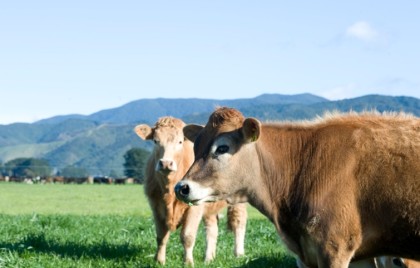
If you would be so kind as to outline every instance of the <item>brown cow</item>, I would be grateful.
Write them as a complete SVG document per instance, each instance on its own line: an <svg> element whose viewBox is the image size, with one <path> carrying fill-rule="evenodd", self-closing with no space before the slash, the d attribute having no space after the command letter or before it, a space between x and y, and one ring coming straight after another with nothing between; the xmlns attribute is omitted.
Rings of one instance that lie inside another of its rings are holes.
<svg viewBox="0 0 420 268"><path fill-rule="evenodd" d="M160 264L165 264L166 248L170 233L182 225L181 238L185 250L184 261L188 264L193 264L193 249L199 224L203 217L205 226L207 245L205 259L207 263L215 257L218 231L218 214L222 208L226 207L227 203L223 201L190 207L177 199L174 193L174 186L184 175L194 160L193 145L190 141L184 139L183 130L185 123L178 119L170 117L164 117L159 119L153 128L143 124L136 127L135 131L143 140L152 140L155 144L154 149L148 161L145 174L145 192L153 212L157 238L157 247L156 259ZM236 256L244 255L244 240L247 214L245 204L228 207L228 227L235 233L235 252Z"/></svg>
<svg viewBox="0 0 420 268"><path fill-rule="evenodd" d="M269 218L288 247L309 267L347 267L350 261L382 255L391 255L420 260L420 118L403 114L353 113L326 117L315 122L297 123L261 123L253 118L245 118L237 109L219 108L210 117L206 127L191 125L184 128L184 134L194 141L195 161L181 182L177 184L175 190L179 199L194 204L225 199L230 203L248 201Z"/></svg>
<svg viewBox="0 0 420 268"><path fill-rule="evenodd" d="M353 262L350 263L349 268L420 268L420 262L408 259L398 257L382 256L380 257L366 259ZM298 258L297 263L297 268L307 268Z"/></svg>
<svg viewBox="0 0 420 268"><path fill-rule="evenodd" d="M375 268L420 268L420 262L408 259L394 257L382 256L384 257L379 257L375 258L375 264L376 264Z"/></svg>

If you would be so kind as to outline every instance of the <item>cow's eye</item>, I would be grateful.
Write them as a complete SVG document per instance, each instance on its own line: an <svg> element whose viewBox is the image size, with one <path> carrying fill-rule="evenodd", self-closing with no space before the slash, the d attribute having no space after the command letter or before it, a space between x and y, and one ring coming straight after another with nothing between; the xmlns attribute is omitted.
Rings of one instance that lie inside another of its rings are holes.
<svg viewBox="0 0 420 268"><path fill-rule="evenodd" d="M159 142L155 139L153 140L156 145L157 143Z"/></svg>
<svg viewBox="0 0 420 268"><path fill-rule="evenodd" d="M216 155L220 155L225 153L228 152L229 148L229 146L225 145L222 145L218 146L215 152Z"/></svg>
<svg viewBox="0 0 420 268"><path fill-rule="evenodd" d="M179 144L182 144L183 143L182 139L180 142L179 140Z"/></svg>

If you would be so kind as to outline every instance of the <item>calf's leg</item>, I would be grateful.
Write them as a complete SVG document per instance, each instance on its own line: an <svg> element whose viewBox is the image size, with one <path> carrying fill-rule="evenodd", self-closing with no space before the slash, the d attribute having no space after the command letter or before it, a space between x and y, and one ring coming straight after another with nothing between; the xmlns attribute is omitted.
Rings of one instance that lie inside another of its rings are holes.
<svg viewBox="0 0 420 268"><path fill-rule="evenodd" d="M155 218L156 239L157 241L157 249L155 257L156 261L161 264L164 265L166 260L166 247L170 236L170 232L167 227L165 221L157 218Z"/></svg>
<svg viewBox="0 0 420 268"><path fill-rule="evenodd" d="M235 247L234 252L237 257L244 255L244 244L246 228L247 218L247 207L246 203L241 203L231 206L229 206L227 211L228 223L228 229L233 231L235 239Z"/></svg>
<svg viewBox="0 0 420 268"><path fill-rule="evenodd" d="M218 218L217 214L211 214L213 215L208 215L204 216L204 220L206 235L206 247L205 262L208 263L212 261L215 257L216 253L216 249L218 232Z"/></svg>

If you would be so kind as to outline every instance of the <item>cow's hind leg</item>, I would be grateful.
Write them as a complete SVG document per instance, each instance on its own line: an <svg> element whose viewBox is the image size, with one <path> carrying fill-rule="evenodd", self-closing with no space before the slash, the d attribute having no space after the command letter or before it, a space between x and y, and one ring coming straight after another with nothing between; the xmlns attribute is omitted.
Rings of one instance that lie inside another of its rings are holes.
<svg viewBox="0 0 420 268"><path fill-rule="evenodd" d="M184 247L184 263L188 265L194 265L193 256L193 250L199 225L203 214L203 206L192 206L187 210L184 223L182 227L181 234L181 240Z"/></svg>
<svg viewBox="0 0 420 268"><path fill-rule="evenodd" d="M213 215L208 215L204 216L204 220L206 235L206 247L205 262L208 263L212 261L215 258L216 254L216 249L218 233L218 218L217 214L211 214Z"/></svg>
<svg viewBox="0 0 420 268"><path fill-rule="evenodd" d="M241 203L228 207L227 215L228 219L228 229L234 232L235 240L235 247L234 252L237 257L244 255L244 243L246 230L247 216L247 207L246 203Z"/></svg>

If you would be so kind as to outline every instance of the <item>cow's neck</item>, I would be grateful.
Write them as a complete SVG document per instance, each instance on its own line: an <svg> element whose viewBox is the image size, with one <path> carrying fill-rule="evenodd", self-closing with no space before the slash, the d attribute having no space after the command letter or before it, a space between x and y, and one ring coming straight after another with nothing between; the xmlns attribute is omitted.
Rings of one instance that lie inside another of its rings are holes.
<svg viewBox="0 0 420 268"><path fill-rule="evenodd" d="M163 194L163 199L165 203L166 213L166 225L171 231L175 231L184 214L183 211L185 211L188 207L184 202L177 200L174 191L174 187L177 182L181 180L183 176L186 172L183 161L180 161L177 166L178 168L176 172L172 172L164 178L166 182L161 187Z"/></svg>
<svg viewBox="0 0 420 268"><path fill-rule="evenodd" d="M282 128L278 126L265 126L260 137L255 146L260 168L261 187L258 187L255 194L251 195L249 202L272 221L275 225L278 231L285 241L290 241L289 236L294 236L294 230L284 230L282 227L282 222L292 222L296 221L294 208L289 205L293 203L291 199L295 198L291 192L299 175L299 167L301 167L301 154L310 138L311 133L303 129L295 129ZM288 245L292 248L297 248L293 245Z"/></svg>
<svg viewBox="0 0 420 268"><path fill-rule="evenodd" d="M162 189L164 194L169 194L175 196L174 192L174 188L177 182L178 183L183 177L183 176L185 173L186 172L184 167L182 161L178 164L178 166L177 170L170 173L163 178L165 179L161 181L164 182L161 186Z"/></svg>

